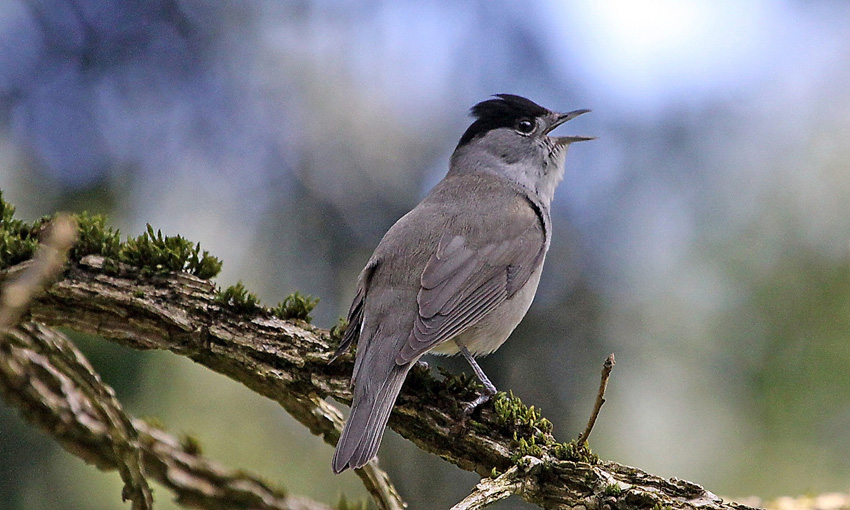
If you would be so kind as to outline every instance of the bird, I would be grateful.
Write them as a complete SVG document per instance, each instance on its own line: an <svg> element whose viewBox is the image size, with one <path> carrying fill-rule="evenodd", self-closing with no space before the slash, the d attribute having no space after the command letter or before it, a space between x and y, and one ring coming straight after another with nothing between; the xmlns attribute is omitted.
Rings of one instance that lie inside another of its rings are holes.
<svg viewBox="0 0 850 510"><path fill-rule="evenodd" d="M536 292L552 234L550 207L557 185L563 178L566 152L571 143L595 139L587 136L548 136L554 128L591 110L584 109L561 113L549 110L524 97L511 94L497 94L471 107L470 113L474 120L463 134L451 156L448 173L417 206L397 221L386 233L358 277L355 294L347 316L348 324L333 360L357 344L352 378L353 396L350 413L337 444L331 465L334 473L362 467L375 457L391 412L407 374L425 353L464 356L485 388L477 398L463 407L466 416L497 392L473 357L492 353L502 345L527 312Z"/></svg>

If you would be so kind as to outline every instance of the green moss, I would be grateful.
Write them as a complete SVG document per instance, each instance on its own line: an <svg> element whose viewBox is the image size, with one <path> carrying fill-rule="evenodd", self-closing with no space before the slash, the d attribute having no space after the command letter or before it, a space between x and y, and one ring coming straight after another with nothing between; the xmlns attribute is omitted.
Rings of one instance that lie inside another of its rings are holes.
<svg viewBox="0 0 850 510"><path fill-rule="evenodd" d="M23 237L4 230L0 232L0 267L8 267L32 258L38 244L36 239L29 237Z"/></svg>
<svg viewBox="0 0 850 510"><path fill-rule="evenodd" d="M164 236L149 225L143 235L121 242L119 231L106 226L106 217L84 212L74 216L78 224L78 240L69 253L71 260L78 261L87 255L100 255L108 259L103 268L106 273L117 272L119 262L136 267L144 274L159 274L174 271L184 271L204 279L210 279L221 271L221 261L195 244L180 236ZM7 267L31 258L37 247L37 236L50 218L42 218L30 225L14 218L15 208L4 201L0 192L0 267Z"/></svg>
<svg viewBox="0 0 850 510"><path fill-rule="evenodd" d="M553 426L551 422L542 416L540 410L524 405L518 397L514 396L512 392L507 393L499 392L493 398L493 402L496 423L502 427L504 432L512 435L511 447L515 449L511 458L515 462L527 455L542 457L545 450L551 450L556 458L574 460L575 456L570 446L556 443L552 435Z"/></svg>
<svg viewBox="0 0 850 510"><path fill-rule="evenodd" d="M120 250L119 258L123 262L141 269L143 273L152 274L176 271L185 271L201 278L208 279L218 274L221 268L221 262L206 251L201 251L200 244L194 244L181 236L163 236L160 230L154 232L153 227L148 224L146 232L135 238L129 238Z"/></svg>
<svg viewBox="0 0 850 510"><path fill-rule="evenodd" d="M312 319L309 314L315 307L320 299L307 295L301 295L298 291L286 297L284 300L271 310L271 313L277 317L285 320L296 319L303 320L309 324Z"/></svg>
<svg viewBox="0 0 850 510"><path fill-rule="evenodd" d="M91 215L85 211L75 216L78 224L78 240L72 249L70 255L72 259L78 260L87 255L95 254L114 259L119 258L121 244L119 231L106 226L106 217L101 215Z"/></svg>
<svg viewBox="0 0 850 510"><path fill-rule="evenodd" d="M5 225L13 221L15 211L15 207L8 203L3 200L2 195L2 190L0 190L0 224Z"/></svg>
<svg viewBox="0 0 850 510"><path fill-rule="evenodd" d="M180 448L186 453L194 455L202 455L202 450L200 442L197 438L189 434L184 433L179 436Z"/></svg>
<svg viewBox="0 0 850 510"><path fill-rule="evenodd" d="M543 454L543 450L534 437L528 438L517 437L515 433L511 445L514 449L514 452L511 457L511 462L516 463L525 456L531 456L540 458Z"/></svg>
<svg viewBox="0 0 850 510"><path fill-rule="evenodd" d="M490 475L488 476L493 479L497 478L502 474L494 467L491 471Z"/></svg>
<svg viewBox="0 0 850 510"><path fill-rule="evenodd" d="M493 404L496 415L497 422L509 431L519 430L527 432L527 435L535 435L538 433L547 434L551 434L553 427L551 422L547 419L542 417L540 411L534 408L534 406L528 407L523 404L519 398L510 393L499 392L493 398Z"/></svg>
<svg viewBox="0 0 850 510"><path fill-rule="evenodd" d="M621 495L622 491L621 487L617 483L613 484L609 484L605 486L604 491L604 496L609 496L616 497Z"/></svg>
<svg viewBox="0 0 850 510"><path fill-rule="evenodd" d="M8 267L32 258L37 248L37 230L21 221L14 218L15 207L2 199L2 191L0 191L0 268Z"/></svg>
<svg viewBox="0 0 850 510"><path fill-rule="evenodd" d="M259 307L259 298L254 294L247 291L240 280L237 284L229 287L224 290L219 290L215 300L218 304L231 307L240 312L249 312L254 310Z"/></svg>
<svg viewBox="0 0 850 510"><path fill-rule="evenodd" d="M556 443L552 446L551 453L558 459L586 463L594 465L599 463L599 457L590 450L586 442L581 444L574 440L567 443Z"/></svg>
<svg viewBox="0 0 850 510"><path fill-rule="evenodd" d="M476 376L468 374L463 372L458 374L452 374L441 367L438 367L438 371L444 376L444 382L450 392L462 394L465 392L470 393L478 393L483 390L483 386Z"/></svg>
<svg viewBox="0 0 850 510"><path fill-rule="evenodd" d="M330 328L329 334L331 341L332 347L338 347L342 341L343 337L348 326L348 322L346 318L342 317L339 317L337 324Z"/></svg>

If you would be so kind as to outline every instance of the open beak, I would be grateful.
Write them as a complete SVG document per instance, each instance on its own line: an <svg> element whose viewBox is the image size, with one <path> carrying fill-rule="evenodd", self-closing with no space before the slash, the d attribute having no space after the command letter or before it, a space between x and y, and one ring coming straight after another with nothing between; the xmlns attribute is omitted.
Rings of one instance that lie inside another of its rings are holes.
<svg viewBox="0 0 850 510"><path fill-rule="evenodd" d="M581 109L565 113L555 114L555 119L546 131L547 134L562 124L568 121L591 111L588 109ZM556 143L566 145L575 142L594 140L597 137L579 136L566 136L562 137L551 137Z"/></svg>

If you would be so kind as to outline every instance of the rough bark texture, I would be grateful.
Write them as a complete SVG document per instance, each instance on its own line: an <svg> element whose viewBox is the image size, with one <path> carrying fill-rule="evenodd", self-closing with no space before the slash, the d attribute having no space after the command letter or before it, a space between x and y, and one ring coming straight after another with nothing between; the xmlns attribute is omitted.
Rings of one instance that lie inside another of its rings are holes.
<svg viewBox="0 0 850 510"><path fill-rule="evenodd" d="M164 349L182 355L225 375L280 403L289 413L328 443L334 444L339 434L339 412L323 400L329 396L346 403L351 399L348 382L354 360L349 354L329 364L334 345L326 331L301 323L297 324L278 319L261 309L246 314L217 303L212 283L181 273L144 277L127 267L105 273L101 257L90 256L69 267L62 278L32 304L31 320L51 326L60 326L97 335L137 349ZM473 471L486 478L495 470L507 473L514 465L508 490L544 508L602 509L675 508L719 509L748 507L724 501L696 484L676 479L663 479L614 462L587 463L561 459L547 431L532 432L542 441L529 455L517 441L511 426L488 404L462 425L459 403L470 398L470 392L452 379L438 380L425 370L413 369L390 419L390 427L423 449L436 454L466 470Z"/></svg>
<svg viewBox="0 0 850 510"><path fill-rule="evenodd" d="M329 506L306 499L287 495L270 487L260 479L245 472L229 470L210 461L171 435L143 421L126 416L111 389L104 385L80 352L64 335L37 323L27 323L9 331L7 335L0 335L0 389L5 399L20 409L26 418L55 438L65 449L103 470L128 470L132 464L136 477L151 477L173 492L178 502L189 507L226 510L248 509L265 510L330 510Z"/></svg>

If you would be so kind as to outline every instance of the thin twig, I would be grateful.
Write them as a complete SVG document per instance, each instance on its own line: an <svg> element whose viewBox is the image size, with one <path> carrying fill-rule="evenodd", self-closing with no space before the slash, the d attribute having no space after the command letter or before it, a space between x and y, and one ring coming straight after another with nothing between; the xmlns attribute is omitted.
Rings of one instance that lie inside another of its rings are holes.
<svg viewBox="0 0 850 510"><path fill-rule="evenodd" d="M358 475L380 510L403 510L408 507L407 503L403 500L390 479L388 474L378 466L377 458L368 463L360 469L354 471Z"/></svg>
<svg viewBox="0 0 850 510"><path fill-rule="evenodd" d="M314 395L310 397L288 402L289 408L298 407L298 412L293 414L298 420L309 427L329 445L334 446L339 438L343 425L342 413L332 404ZM378 510L403 510L407 508L407 503L403 500L390 479L388 474L379 467L377 459L354 471L372 497ZM309 423L303 417L310 417Z"/></svg>
<svg viewBox="0 0 850 510"><path fill-rule="evenodd" d="M615 363L615 358L612 352L605 361L602 370L600 384L593 411L591 415L584 431L578 438L578 443L582 444L587 441L596 421L601 408L605 401L604 397L609 377Z"/></svg>
<svg viewBox="0 0 850 510"><path fill-rule="evenodd" d="M58 275L64 266L68 250L73 246L77 237L77 225L75 220L66 214L59 214L49 225L43 234L43 239L35 255L25 268L11 281L4 286L0 295L0 334L16 325L36 294L44 288L46 284Z"/></svg>

